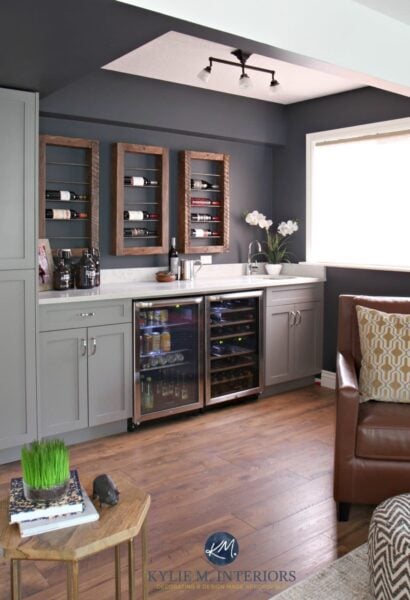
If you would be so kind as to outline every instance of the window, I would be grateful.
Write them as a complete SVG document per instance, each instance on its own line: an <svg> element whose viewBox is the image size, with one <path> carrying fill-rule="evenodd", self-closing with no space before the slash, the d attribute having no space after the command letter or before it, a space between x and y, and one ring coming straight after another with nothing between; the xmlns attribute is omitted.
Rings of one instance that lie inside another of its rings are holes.
<svg viewBox="0 0 410 600"><path fill-rule="evenodd" d="M387 269L410 270L410 118L307 135L307 261L336 266L345 266Z"/></svg>

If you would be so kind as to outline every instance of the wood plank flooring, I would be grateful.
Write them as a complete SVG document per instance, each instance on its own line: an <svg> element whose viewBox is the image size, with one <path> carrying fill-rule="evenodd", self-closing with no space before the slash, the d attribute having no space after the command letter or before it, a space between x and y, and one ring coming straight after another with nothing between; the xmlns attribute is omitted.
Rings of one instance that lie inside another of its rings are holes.
<svg viewBox="0 0 410 600"><path fill-rule="evenodd" d="M220 407L197 416L186 416L162 422L143 425L137 432L72 446L71 465L79 469L80 476L87 485L98 474L121 471L153 496L148 522L149 566L152 578L149 584L149 598L161 600L197 599L240 600L247 598L266 600L289 585L290 570L298 581L366 541L372 507L353 506L349 523L337 523L332 495L334 420L334 393L316 385L261 400ZM65 566L47 562L27 562L22 564L22 595L31 600L62 600L66 598ZM80 600L114 600L114 551L107 551L80 562ZM204 542L215 531L229 531L239 541L239 556L225 570L233 582L214 582L216 570L204 556ZM7 495L10 477L20 475L18 462L0 467L0 496ZM244 581L245 575L236 571L276 571L278 581ZM5 561L0 561L0 598L9 598L9 567ZM210 583L196 584L196 572L209 571ZM126 553L124 547L122 587L127 590ZM137 584L141 576L139 568L140 548L137 539ZM195 579L184 583L176 580L183 577Z"/></svg>

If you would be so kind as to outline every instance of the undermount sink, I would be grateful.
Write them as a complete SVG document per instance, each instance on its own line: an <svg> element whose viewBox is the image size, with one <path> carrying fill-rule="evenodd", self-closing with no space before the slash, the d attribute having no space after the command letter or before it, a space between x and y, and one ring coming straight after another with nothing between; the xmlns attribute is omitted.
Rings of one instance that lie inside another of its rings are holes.
<svg viewBox="0 0 410 600"><path fill-rule="evenodd" d="M256 274L254 275L245 276L245 277L250 280L285 280L294 279L298 278L298 276L286 275L272 275L266 274L268 275L260 274Z"/></svg>

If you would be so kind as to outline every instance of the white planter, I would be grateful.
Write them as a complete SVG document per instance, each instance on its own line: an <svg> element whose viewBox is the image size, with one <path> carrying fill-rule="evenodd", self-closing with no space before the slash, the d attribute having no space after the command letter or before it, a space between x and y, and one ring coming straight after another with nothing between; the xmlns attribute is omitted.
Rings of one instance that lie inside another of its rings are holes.
<svg viewBox="0 0 410 600"><path fill-rule="evenodd" d="M279 275L281 271L282 268L282 264L274 264L266 263L265 265L265 269L268 274L271 275Z"/></svg>

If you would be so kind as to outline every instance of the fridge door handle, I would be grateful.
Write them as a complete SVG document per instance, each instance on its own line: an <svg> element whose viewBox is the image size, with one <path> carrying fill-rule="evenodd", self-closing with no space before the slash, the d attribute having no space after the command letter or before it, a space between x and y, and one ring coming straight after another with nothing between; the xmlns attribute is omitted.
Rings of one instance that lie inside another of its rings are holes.
<svg viewBox="0 0 410 600"><path fill-rule="evenodd" d="M136 302L135 305L136 307L141 308L149 308L153 306L153 303L151 302Z"/></svg>
<svg viewBox="0 0 410 600"><path fill-rule="evenodd" d="M134 302L134 307L144 309L147 308L155 308L160 307L171 308L175 305L200 304L203 302L203 297L190 297L186 298L172 298L161 301L162 300L158 300L150 302Z"/></svg>
<svg viewBox="0 0 410 600"><path fill-rule="evenodd" d="M248 298L259 297L263 295L263 291L261 289L256 291L248 291L233 293L222 294L207 296L208 300L212 302L215 301L220 301L234 299Z"/></svg>

